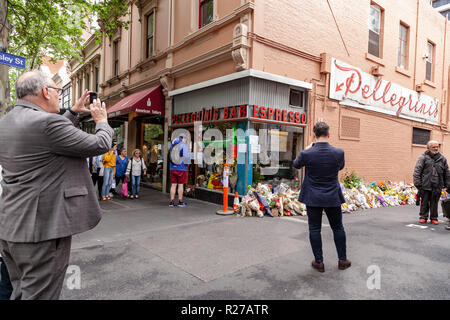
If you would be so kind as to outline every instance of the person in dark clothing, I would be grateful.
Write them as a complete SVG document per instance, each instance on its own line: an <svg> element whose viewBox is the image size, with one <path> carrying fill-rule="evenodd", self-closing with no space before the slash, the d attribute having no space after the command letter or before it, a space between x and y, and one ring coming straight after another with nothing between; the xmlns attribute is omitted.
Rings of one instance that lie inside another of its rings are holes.
<svg viewBox="0 0 450 320"><path fill-rule="evenodd" d="M101 199L101 191L103 183L103 179L102 166L103 166L102 161L102 155L97 155L99 156L90 157L89 160L89 168L91 175L92 180L94 187L97 182L97 186L99 194L99 198Z"/></svg>
<svg viewBox="0 0 450 320"><path fill-rule="evenodd" d="M125 182L126 172L129 160L127 156L127 152L125 148L124 148L119 152L119 156L117 156L116 161L116 175L115 173L116 188L118 187L120 182L123 184Z"/></svg>
<svg viewBox="0 0 450 320"><path fill-rule="evenodd" d="M9 300L11 296L13 289L9 276L9 274L6 265L3 260L3 259L0 254L0 300Z"/></svg>
<svg viewBox="0 0 450 320"><path fill-rule="evenodd" d="M439 142L431 140L427 144L427 150L419 157L414 170L413 176L414 184L419 191L422 199L420 207L420 223L426 223L430 216L431 223L436 225L439 224L438 219L438 204L442 189L450 186L450 174L446 158L439 152Z"/></svg>
<svg viewBox="0 0 450 320"><path fill-rule="evenodd" d="M337 173L345 167L345 155L342 149L331 146L328 141L329 137L329 126L324 122L317 122L313 129L316 142L312 144L302 151L294 161L293 166L298 169L305 167L305 178L302 185L299 197L299 201L306 205L308 218L310 241L315 259L312 263L312 267L320 272L325 272L323 260L321 232L322 218L323 211L325 211L334 235L334 240L338 256L338 269L344 270L351 266L351 262L347 259L346 252L346 235L342 221L342 217L341 204L345 202L339 182Z"/></svg>

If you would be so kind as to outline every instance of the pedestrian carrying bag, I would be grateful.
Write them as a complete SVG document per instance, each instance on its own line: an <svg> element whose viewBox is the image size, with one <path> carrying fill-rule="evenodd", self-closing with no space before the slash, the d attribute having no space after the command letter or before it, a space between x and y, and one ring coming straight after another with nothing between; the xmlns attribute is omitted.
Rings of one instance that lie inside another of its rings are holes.
<svg viewBox="0 0 450 320"><path fill-rule="evenodd" d="M128 195L128 187L127 178L125 175L122 185L121 196L123 197L127 197Z"/></svg>

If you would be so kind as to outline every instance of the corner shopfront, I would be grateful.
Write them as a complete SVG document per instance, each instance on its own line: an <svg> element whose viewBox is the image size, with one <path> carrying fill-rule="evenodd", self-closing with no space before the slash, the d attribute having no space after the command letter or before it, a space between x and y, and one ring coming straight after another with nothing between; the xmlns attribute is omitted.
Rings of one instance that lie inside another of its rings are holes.
<svg viewBox="0 0 450 320"><path fill-rule="evenodd" d="M276 185L284 181L295 188L299 188L301 181L301 172L293 167L293 161L303 148L304 140L304 129L307 124L307 92L312 86L308 83L255 70L246 70L240 72L169 92L169 96L173 96L173 108L170 131L172 139L184 132L190 138L189 147L193 161L189 167L187 187L192 190L195 198L221 203L223 186L222 182L224 161L230 166L229 186L230 190L230 201L236 190L241 195L246 194L249 185L254 186L260 182ZM223 161L219 161L209 165L204 158L206 151L214 156L217 148L223 150ZM278 144L274 145L272 135L277 135ZM218 129L211 136L209 129ZM262 162L262 153L268 157Z"/></svg>
<svg viewBox="0 0 450 320"><path fill-rule="evenodd" d="M143 90L125 97L108 109L108 120L115 132L115 139L118 143L118 148L127 148L127 154L130 158L134 149L140 149L143 158L148 169L147 176L143 178L141 184L162 191L163 163L164 129L165 103L161 85Z"/></svg>

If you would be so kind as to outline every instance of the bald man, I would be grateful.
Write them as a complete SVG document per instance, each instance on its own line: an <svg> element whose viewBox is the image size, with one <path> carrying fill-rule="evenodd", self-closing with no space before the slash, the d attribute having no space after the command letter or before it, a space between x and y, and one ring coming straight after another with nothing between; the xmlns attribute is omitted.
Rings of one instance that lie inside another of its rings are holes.
<svg viewBox="0 0 450 320"><path fill-rule="evenodd" d="M439 142L432 140L427 143L427 150L418 159L413 174L414 184L421 193L422 199L420 207L420 223L427 223L428 218L430 218L432 224L438 225L438 204L441 194L441 190L444 188L450 187L450 174L446 158L439 152Z"/></svg>
<svg viewBox="0 0 450 320"><path fill-rule="evenodd" d="M18 99L16 106L0 120L0 164L3 168L2 192L0 204L0 251L8 270L13 287L11 299L58 299L60 294L69 260L72 235L93 229L100 221L100 209L85 158L107 152L112 144L113 131L107 122L106 106L98 100L91 104L89 109L84 106L90 92L85 91L79 101L63 115L59 115L59 104L61 91L50 78L38 71L31 71L21 76L16 83L16 92ZM95 134L88 134L78 129L78 113L89 112L96 123Z"/></svg>

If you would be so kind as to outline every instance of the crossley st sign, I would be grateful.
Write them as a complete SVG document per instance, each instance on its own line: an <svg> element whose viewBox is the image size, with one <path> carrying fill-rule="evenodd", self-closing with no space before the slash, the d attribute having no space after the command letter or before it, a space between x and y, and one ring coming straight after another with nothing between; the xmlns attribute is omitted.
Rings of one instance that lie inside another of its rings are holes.
<svg viewBox="0 0 450 320"><path fill-rule="evenodd" d="M340 104L374 111L392 115L407 119L435 124L438 124L439 108L439 100L406 88L387 80L363 72L357 68L333 58L331 64L330 89L330 99L340 100Z"/></svg>
<svg viewBox="0 0 450 320"><path fill-rule="evenodd" d="M12 67L23 69L25 69L25 63L26 59L22 57L18 56L17 56L3 52L0 52L0 64L3 64Z"/></svg>
<svg viewBox="0 0 450 320"><path fill-rule="evenodd" d="M229 121L252 120L300 126L307 126L307 116L305 112L301 112L294 109L284 109L253 105L239 105L237 106L233 106L217 108L213 107L203 109L199 111L195 111L181 114L176 114L172 116L172 124L177 126L181 125L192 124L197 121L207 123Z"/></svg>

